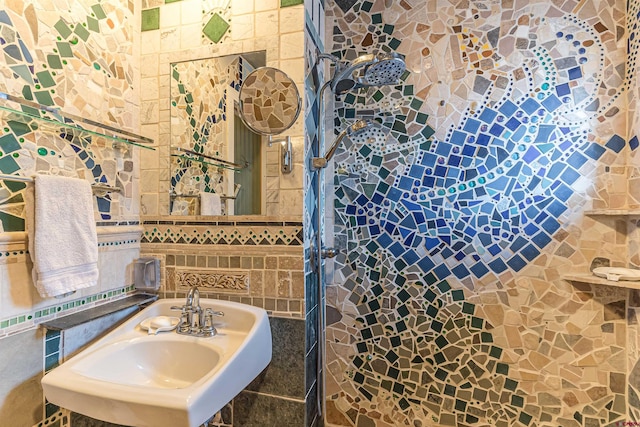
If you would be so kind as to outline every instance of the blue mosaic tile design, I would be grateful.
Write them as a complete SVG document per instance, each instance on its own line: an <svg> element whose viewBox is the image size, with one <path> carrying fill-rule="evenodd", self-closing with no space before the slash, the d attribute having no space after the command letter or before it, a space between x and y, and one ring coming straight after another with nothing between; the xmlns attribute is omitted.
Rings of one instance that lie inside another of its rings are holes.
<svg viewBox="0 0 640 427"><path fill-rule="evenodd" d="M337 259L333 299L327 302L333 314L327 332L333 389L328 390L328 404L336 409L329 422L338 425L429 425L464 426L477 425L516 426L569 425L572 416L576 426L603 426L625 419L624 386L605 391L608 406L599 413L591 399L577 399L570 410L555 393L544 405L542 393L531 392L518 366L535 359L527 348L507 345L504 336L493 332L506 326L489 320L490 309L511 309L526 318L530 305L508 307L515 279L565 237L568 216L586 200L584 182L603 159L623 155L638 142L626 138L625 129L598 129L594 123L617 119L631 80L612 57L620 53L612 41L624 38L624 30L547 6L534 13L506 6L514 23L512 32L489 20L497 10L474 10L465 21L466 6L453 6L460 21L444 19L450 11L434 12L427 23L413 13L428 3L377 6L372 2L359 0L332 4L336 19L330 51L336 56L351 59L376 49L407 54L407 63L426 74L419 76L408 70L398 86L364 90L336 98L335 134L353 122L360 110L373 109L384 130L345 140L335 157L335 235L347 245ZM459 23L437 32L452 41L448 51L431 56L435 25L446 26L450 21ZM454 58L446 65L455 82L430 81L429 67L441 67L444 56ZM566 351L541 338L539 352ZM504 51L522 54L519 63L506 61ZM600 369L620 375L619 367L602 364ZM564 332L562 321L546 323ZM497 299L495 303L484 302L483 295ZM443 96L437 110L433 97ZM419 47L424 50L407 52L407 46Z"/></svg>

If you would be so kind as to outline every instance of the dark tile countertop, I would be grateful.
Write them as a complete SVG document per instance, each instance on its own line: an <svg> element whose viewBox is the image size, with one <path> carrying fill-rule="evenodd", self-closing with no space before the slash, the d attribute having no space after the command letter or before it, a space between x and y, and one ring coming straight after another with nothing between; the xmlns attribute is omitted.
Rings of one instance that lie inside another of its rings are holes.
<svg viewBox="0 0 640 427"><path fill-rule="evenodd" d="M41 325L50 330L63 330L71 328L95 319L135 306L144 307L158 299L158 295L139 293L111 302L97 306L65 316L41 323Z"/></svg>

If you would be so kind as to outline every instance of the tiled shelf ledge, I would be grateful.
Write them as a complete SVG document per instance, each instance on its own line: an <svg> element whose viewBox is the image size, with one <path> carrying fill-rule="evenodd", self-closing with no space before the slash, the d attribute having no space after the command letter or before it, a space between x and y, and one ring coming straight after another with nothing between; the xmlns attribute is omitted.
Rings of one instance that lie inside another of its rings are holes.
<svg viewBox="0 0 640 427"><path fill-rule="evenodd" d="M562 276L563 279L568 281L602 285L608 286L612 286L630 289L640 289L640 281L613 281L598 277L594 275L588 274L572 274Z"/></svg>
<svg viewBox="0 0 640 427"><path fill-rule="evenodd" d="M590 216L640 216L640 209L624 209L626 208L618 209L610 209L604 208L606 209L597 209L589 210L585 211L585 215Z"/></svg>
<svg viewBox="0 0 640 427"><path fill-rule="evenodd" d="M135 306L144 306L158 299L158 295L146 294L142 293L140 294L134 294L125 298L91 308L41 323L42 326L49 330L63 330L68 329L98 318Z"/></svg>

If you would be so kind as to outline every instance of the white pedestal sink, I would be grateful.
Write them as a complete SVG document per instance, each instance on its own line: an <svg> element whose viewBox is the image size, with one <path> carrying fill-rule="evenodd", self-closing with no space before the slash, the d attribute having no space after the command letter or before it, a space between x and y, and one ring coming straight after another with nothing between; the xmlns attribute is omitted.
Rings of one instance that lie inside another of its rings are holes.
<svg viewBox="0 0 640 427"><path fill-rule="evenodd" d="M134 427L196 427L202 424L247 386L271 362L272 344L269 322L266 312L262 309L234 302L208 299L200 299L201 307L224 312L224 316L216 319L217 336L211 337L197 337L180 335L173 331L150 335L139 326L143 320L156 316L176 316L170 307L183 305L184 299L164 299L156 302L83 351L44 376L41 383L48 401L72 411L105 421Z"/></svg>

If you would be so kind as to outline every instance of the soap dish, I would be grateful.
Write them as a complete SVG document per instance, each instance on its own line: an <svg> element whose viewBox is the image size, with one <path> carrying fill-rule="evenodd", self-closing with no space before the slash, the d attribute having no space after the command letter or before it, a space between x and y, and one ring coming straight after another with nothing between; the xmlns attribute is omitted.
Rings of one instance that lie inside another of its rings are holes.
<svg viewBox="0 0 640 427"><path fill-rule="evenodd" d="M174 330L180 322L180 319L176 317L164 316L156 316L145 319L139 325L141 329L148 331L148 335L154 335L160 332L165 332Z"/></svg>
<svg viewBox="0 0 640 427"><path fill-rule="evenodd" d="M592 270L593 274L599 277L605 278L610 281L640 281L640 270L631 269L627 268L615 267L599 267Z"/></svg>

